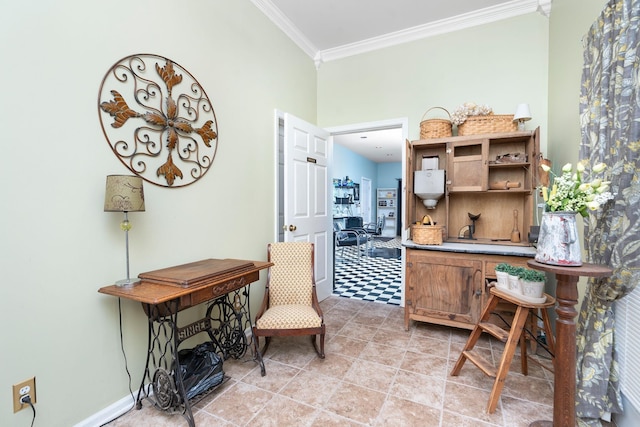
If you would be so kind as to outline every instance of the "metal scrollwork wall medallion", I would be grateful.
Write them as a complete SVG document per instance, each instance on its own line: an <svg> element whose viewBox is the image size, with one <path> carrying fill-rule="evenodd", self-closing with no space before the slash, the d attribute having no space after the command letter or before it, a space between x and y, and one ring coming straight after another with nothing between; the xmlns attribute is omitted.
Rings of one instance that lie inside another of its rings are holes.
<svg viewBox="0 0 640 427"><path fill-rule="evenodd" d="M113 152L129 170L149 182L160 186L181 187L194 183L208 171L214 160L218 143L218 130L214 109L203 88L191 74L172 60L154 54L138 54L123 58L112 66L103 79L99 92L98 109L102 130Z"/></svg>

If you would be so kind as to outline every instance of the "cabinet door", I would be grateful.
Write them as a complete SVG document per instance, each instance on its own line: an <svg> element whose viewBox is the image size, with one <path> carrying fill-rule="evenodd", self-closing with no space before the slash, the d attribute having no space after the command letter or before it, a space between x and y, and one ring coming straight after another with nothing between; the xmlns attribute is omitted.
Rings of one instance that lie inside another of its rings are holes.
<svg viewBox="0 0 640 427"><path fill-rule="evenodd" d="M488 145L488 140L473 140L471 141L458 141L449 143L447 148L448 156L448 187L450 192L463 191L486 191L488 187L487 167Z"/></svg>
<svg viewBox="0 0 640 427"><path fill-rule="evenodd" d="M482 297L482 261L474 260L443 257L435 257L430 254L419 254L408 258L406 271L409 290L407 294L407 304L411 305L410 310L413 314L430 318L445 324L454 322L475 324L479 316L483 302Z"/></svg>

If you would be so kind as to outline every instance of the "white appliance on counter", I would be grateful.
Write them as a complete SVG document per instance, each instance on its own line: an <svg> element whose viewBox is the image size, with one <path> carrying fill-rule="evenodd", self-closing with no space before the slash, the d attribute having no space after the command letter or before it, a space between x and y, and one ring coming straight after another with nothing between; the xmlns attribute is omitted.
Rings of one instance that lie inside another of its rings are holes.
<svg viewBox="0 0 640 427"><path fill-rule="evenodd" d="M438 201L444 194L445 186L445 171L442 169L438 169L438 157L426 157L422 159L422 170L414 171L414 192L419 198L423 200L423 204L429 209L435 209Z"/></svg>

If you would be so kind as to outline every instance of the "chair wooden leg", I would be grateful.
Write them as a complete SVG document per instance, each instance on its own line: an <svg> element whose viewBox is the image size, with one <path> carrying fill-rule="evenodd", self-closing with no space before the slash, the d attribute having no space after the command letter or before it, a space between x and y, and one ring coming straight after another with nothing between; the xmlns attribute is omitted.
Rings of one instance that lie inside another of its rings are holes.
<svg viewBox="0 0 640 427"><path fill-rule="evenodd" d="M521 361L521 372L524 376L528 375L528 366L527 345L526 334L524 330L522 331L520 338Z"/></svg>
<svg viewBox="0 0 640 427"><path fill-rule="evenodd" d="M536 339L539 333L538 322L538 317L539 309L533 309L531 317L531 333L534 338L530 340L530 349L532 354L536 354L538 341Z"/></svg>
<svg viewBox="0 0 640 427"><path fill-rule="evenodd" d="M259 337L255 334L255 330L254 329L252 340L253 345L254 349L254 353L257 355L260 354L259 351Z"/></svg>
<svg viewBox="0 0 640 427"><path fill-rule="evenodd" d="M467 358L464 354L465 351L472 350L483 332L478 323L486 321L490 318L492 312L496 307L499 302L499 298L492 294L491 295L484 309L479 321L472 331L457 361L454 366L450 375L453 376L458 376Z"/></svg>
<svg viewBox="0 0 640 427"><path fill-rule="evenodd" d="M496 374L496 378L491 392L487 409L487 413L494 413L502 390L504 386L505 379L508 373L511 362L517 346L520 340L526 320L529 314L529 309L518 306L516 312L504 350L499 367Z"/></svg>
<svg viewBox="0 0 640 427"><path fill-rule="evenodd" d="M265 343L261 350L259 347L259 337L256 335L254 335L256 344L255 345L256 351L260 352L259 353L262 358L266 352L268 348L270 343L271 337L267 336L264 336Z"/></svg>
<svg viewBox="0 0 640 427"><path fill-rule="evenodd" d="M266 336L265 339L265 344L261 352L262 355L264 356L269 346L271 339L271 337L270 336Z"/></svg>
<svg viewBox="0 0 640 427"><path fill-rule="evenodd" d="M450 374L452 376L458 376L463 366L467 359L464 353L465 351L473 349L477 341L480 337L482 333L482 329L476 325L467 341L467 342L455 364Z"/></svg>
<svg viewBox="0 0 640 427"><path fill-rule="evenodd" d="M325 358L324 349L324 334L321 334L317 335L312 335L311 338L312 343L315 350L319 357L323 359ZM319 335L320 343L318 347L317 339Z"/></svg>
<svg viewBox="0 0 640 427"><path fill-rule="evenodd" d="M261 371L261 376L265 376L266 372L262 355L263 355L259 348L259 337L255 332L255 327L253 330L253 335L252 339L254 348L255 355L254 353L254 360L259 364Z"/></svg>

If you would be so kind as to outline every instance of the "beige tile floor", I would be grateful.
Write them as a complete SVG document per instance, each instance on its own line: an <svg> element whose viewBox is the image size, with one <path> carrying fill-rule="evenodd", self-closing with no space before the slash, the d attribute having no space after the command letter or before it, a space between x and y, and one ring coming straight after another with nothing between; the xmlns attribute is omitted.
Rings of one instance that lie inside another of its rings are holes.
<svg viewBox="0 0 640 427"><path fill-rule="evenodd" d="M496 411L492 415L485 412L493 381L468 361L464 366L459 377L451 377L449 373L469 335L469 331L427 324L412 324L409 331L405 331L402 307L336 297L331 297L321 303L325 314L327 333L324 360L318 359L307 337L274 339L265 357L267 375L263 377L254 361L225 360L224 369L230 379L216 391L198 403L193 410L196 426L400 426L404 427L455 426L527 426L534 420L552 420L553 374L530 362L528 377L519 374L519 355L515 357ZM168 415L154 408L146 401L142 410L134 410L108 425L113 427L174 426L188 426L182 415ZM503 344L483 336L477 345L494 364L499 361ZM548 364L549 360L538 358Z"/></svg>

